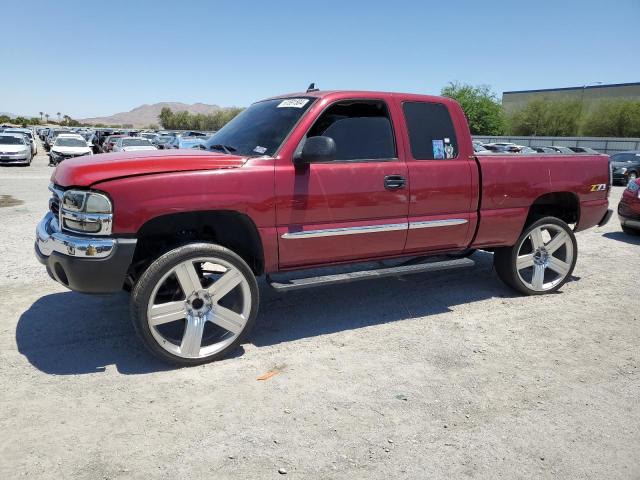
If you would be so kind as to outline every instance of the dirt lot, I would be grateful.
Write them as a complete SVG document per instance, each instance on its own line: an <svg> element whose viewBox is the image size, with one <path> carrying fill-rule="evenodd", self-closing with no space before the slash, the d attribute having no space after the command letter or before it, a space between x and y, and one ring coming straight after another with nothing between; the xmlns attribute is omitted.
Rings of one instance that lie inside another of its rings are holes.
<svg viewBox="0 0 640 480"><path fill-rule="evenodd" d="M476 253L477 269L367 282L278 295L262 285L261 313L250 342L231 359L200 367L175 370L153 360L141 347L128 320L127 294L95 298L72 293L50 280L32 253L35 226L47 207L50 170L41 154L30 168L0 167L0 309L0 478L146 479L153 478L282 478L277 469L287 469L286 478L399 478L416 479L487 478L640 479L640 315L636 304L638 297L640 239L624 235L615 217L607 226L578 234L580 253L573 280L556 295L524 298L516 295L502 284L492 270L490 253ZM265 382L255 378L275 368L281 372ZM623 188L616 187L610 199L616 205Z"/></svg>

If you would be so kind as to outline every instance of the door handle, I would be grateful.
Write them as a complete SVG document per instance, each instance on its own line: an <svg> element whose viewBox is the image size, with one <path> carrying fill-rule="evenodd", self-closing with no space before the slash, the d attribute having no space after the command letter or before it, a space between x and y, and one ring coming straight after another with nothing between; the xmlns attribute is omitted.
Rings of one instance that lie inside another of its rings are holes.
<svg viewBox="0 0 640 480"><path fill-rule="evenodd" d="M389 175L384 177L384 188L388 190L394 190L404 188L406 185L406 180L403 176L399 175Z"/></svg>

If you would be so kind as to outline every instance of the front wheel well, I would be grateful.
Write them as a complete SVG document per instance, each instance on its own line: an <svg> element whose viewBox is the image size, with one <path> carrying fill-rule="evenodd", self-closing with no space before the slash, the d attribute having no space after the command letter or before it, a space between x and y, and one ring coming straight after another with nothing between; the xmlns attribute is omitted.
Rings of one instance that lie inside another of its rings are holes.
<svg viewBox="0 0 640 480"><path fill-rule="evenodd" d="M130 277L129 282L134 283L136 278L157 258L170 250L189 243L200 242L211 242L225 247L233 251L245 261L256 275L262 274L264 270L264 259L262 245L258 231L254 223L247 215L233 211L198 211L163 215L147 221L137 232L138 241L129 273Z"/></svg>
<svg viewBox="0 0 640 480"><path fill-rule="evenodd" d="M561 219L568 224L574 224L578 223L580 216L580 205L579 200L576 194L571 192L554 192L545 194L537 198L530 206L526 224L528 225L534 222L541 217L550 216Z"/></svg>

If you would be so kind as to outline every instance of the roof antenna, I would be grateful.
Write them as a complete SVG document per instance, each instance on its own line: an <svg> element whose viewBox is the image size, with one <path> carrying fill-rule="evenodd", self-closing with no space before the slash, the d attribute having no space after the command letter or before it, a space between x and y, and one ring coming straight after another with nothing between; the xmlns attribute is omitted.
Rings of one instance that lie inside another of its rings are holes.
<svg viewBox="0 0 640 480"><path fill-rule="evenodd" d="M306 92L312 92L319 91L319 89L317 88L315 88L315 83L311 83L307 89Z"/></svg>

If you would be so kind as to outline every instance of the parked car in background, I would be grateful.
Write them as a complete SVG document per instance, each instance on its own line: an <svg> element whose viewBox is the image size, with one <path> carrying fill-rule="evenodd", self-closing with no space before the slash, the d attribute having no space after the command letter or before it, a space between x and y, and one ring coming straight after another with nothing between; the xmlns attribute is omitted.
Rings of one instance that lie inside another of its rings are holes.
<svg viewBox="0 0 640 480"><path fill-rule="evenodd" d="M186 131L180 133L180 136L185 137L202 137L207 136L207 134L202 132L196 131Z"/></svg>
<svg viewBox="0 0 640 480"><path fill-rule="evenodd" d="M104 153L108 153L112 151L115 144L118 139L121 138L126 137L126 135L119 134L117 135L111 135L105 138L105 139L102 145L102 152Z"/></svg>
<svg viewBox="0 0 640 480"><path fill-rule="evenodd" d="M70 130L66 129L50 129L44 142L44 146L46 151L49 151L54 143L57 136L62 133L71 133Z"/></svg>
<svg viewBox="0 0 640 480"><path fill-rule="evenodd" d="M34 157L37 153L37 146L34 138L33 133L30 129L26 128L8 128L4 130L4 133L14 133L22 135L26 137L29 141L32 154Z"/></svg>
<svg viewBox="0 0 640 480"><path fill-rule="evenodd" d="M536 150L531 147L527 146L522 146L518 145L517 148L517 153L526 154L534 154L538 153Z"/></svg>
<svg viewBox="0 0 640 480"><path fill-rule="evenodd" d="M574 153L570 148L563 146L554 146L552 145L547 147L552 149L557 153L568 154L572 154Z"/></svg>
<svg viewBox="0 0 640 480"><path fill-rule="evenodd" d="M612 178L613 184L625 184L640 177L640 151L628 151L611 155L609 159L612 171Z"/></svg>
<svg viewBox="0 0 640 480"><path fill-rule="evenodd" d="M598 154L599 152L592 148L588 147L579 147L575 146L577 147L567 147L575 153L581 153Z"/></svg>
<svg viewBox="0 0 640 480"><path fill-rule="evenodd" d="M147 139L148 140L152 142L158 137L158 134L153 132L142 132L138 134L138 137Z"/></svg>
<svg viewBox="0 0 640 480"><path fill-rule="evenodd" d="M59 134L51 148L49 155L50 160L48 165L54 166L69 158L93 154L92 149L81 135L72 133L70 134Z"/></svg>
<svg viewBox="0 0 640 480"><path fill-rule="evenodd" d="M556 150L553 149L549 147L541 147L535 146L537 147L531 147L535 152L540 153L544 153L553 154L557 153Z"/></svg>
<svg viewBox="0 0 640 480"><path fill-rule="evenodd" d="M159 135L156 139L151 142L159 149L164 149L171 148L170 144L174 137L169 135Z"/></svg>
<svg viewBox="0 0 640 480"><path fill-rule="evenodd" d="M116 141L112 149L113 152L143 151L157 150L156 146L153 145L149 140L145 138L135 137L121 137L116 139Z"/></svg>
<svg viewBox="0 0 640 480"><path fill-rule="evenodd" d="M504 142L499 142L497 143L491 143L483 144L484 147L489 150L494 152L507 153L517 153L519 147L517 144Z"/></svg>
<svg viewBox="0 0 640 480"><path fill-rule="evenodd" d="M43 143L50 129L49 127L44 127L39 132L39 136Z"/></svg>
<svg viewBox="0 0 640 480"><path fill-rule="evenodd" d="M481 143L473 143L473 146L474 152L478 153L490 151L488 149L484 147Z"/></svg>
<svg viewBox="0 0 640 480"><path fill-rule="evenodd" d="M33 157L30 144L26 137L23 135L12 133L0 133L0 164L13 164L30 165Z"/></svg>
<svg viewBox="0 0 640 480"><path fill-rule="evenodd" d="M625 233L636 235L640 235L640 179L636 178L628 183L627 187L623 193L618 206L618 215L622 228Z"/></svg>
<svg viewBox="0 0 640 480"><path fill-rule="evenodd" d="M209 137L187 137L177 136L172 138L170 142L165 145L165 149L180 149L199 148L199 145L204 144Z"/></svg>

